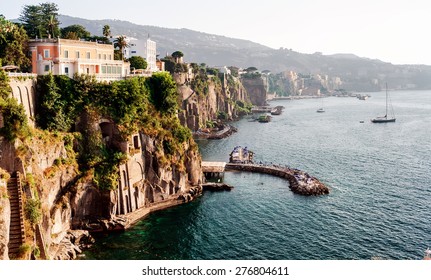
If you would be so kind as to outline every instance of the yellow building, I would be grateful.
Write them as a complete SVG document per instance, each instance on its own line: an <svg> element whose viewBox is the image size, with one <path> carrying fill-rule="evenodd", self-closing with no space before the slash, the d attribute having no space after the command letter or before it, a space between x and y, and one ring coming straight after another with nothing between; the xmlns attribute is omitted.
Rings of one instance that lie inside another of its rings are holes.
<svg viewBox="0 0 431 280"><path fill-rule="evenodd" d="M98 80L116 80L125 78L130 72L130 64L121 60L114 60L114 48L112 44L100 44L102 43L65 39L37 39L29 41L29 45L32 56L32 72L41 75L47 74L51 72L55 75L66 75L72 78L75 73L82 74L95 75Z"/></svg>

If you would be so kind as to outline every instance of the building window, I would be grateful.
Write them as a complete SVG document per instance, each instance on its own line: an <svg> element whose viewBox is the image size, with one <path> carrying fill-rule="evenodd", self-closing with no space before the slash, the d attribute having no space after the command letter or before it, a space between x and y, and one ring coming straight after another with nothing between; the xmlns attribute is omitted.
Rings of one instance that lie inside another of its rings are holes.
<svg viewBox="0 0 431 280"><path fill-rule="evenodd" d="M69 74L69 67L65 67L64 72L65 70L65 74Z"/></svg>
<svg viewBox="0 0 431 280"><path fill-rule="evenodd" d="M44 67L44 71L47 72L51 71L50 70L50 66L49 65L45 65Z"/></svg>
<svg viewBox="0 0 431 280"><path fill-rule="evenodd" d="M68 50L64 50L64 58L69 58L69 54Z"/></svg>
<svg viewBox="0 0 431 280"><path fill-rule="evenodd" d="M50 54L50 50L49 49L45 49L44 52L44 57L46 58L50 58L51 57Z"/></svg>
<svg viewBox="0 0 431 280"><path fill-rule="evenodd" d="M136 51L131 51L132 54L136 54Z"/></svg>
<svg viewBox="0 0 431 280"><path fill-rule="evenodd" d="M80 57L80 52L78 51L76 51L76 58L79 59Z"/></svg>
<svg viewBox="0 0 431 280"><path fill-rule="evenodd" d="M101 55L100 53L98 56L99 60L100 60L102 56Z"/></svg>
<svg viewBox="0 0 431 280"><path fill-rule="evenodd" d="M91 58L91 53L89 52L86 53L86 58L89 59Z"/></svg>
<svg viewBox="0 0 431 280"><path fill-rule="evenodd" d="M102 66L102 74L106 74L106 66Z"/></svg>
<svg viewBox="0 0 431 280"><path fill-rule="evenodd" d="M109 56L109 60L112 60L112 56L110 54Z"/></svg>
<svg viewBox="0 0 431 280"><path fill-rule="evenodd" d="M108 59L107 58L107 55L105 53L104 55L104 60Z"/></svg>

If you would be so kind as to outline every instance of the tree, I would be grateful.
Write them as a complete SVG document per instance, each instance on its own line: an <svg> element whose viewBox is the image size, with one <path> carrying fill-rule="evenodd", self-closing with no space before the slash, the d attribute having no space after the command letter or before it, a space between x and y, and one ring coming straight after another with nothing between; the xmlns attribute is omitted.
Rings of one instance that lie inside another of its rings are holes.
<svg viewBox="0 0 431 280"><path fill-rule="evenodd" d="M144 58L140 56L133 56L129 58L130 66L131 68L138 69L146 69L148 65L147 61Z"/></svg>
<svg viewBox="0 0 431 280"><path fill-rule="evenodd" d="M24 5L23 9L19 18L20 21L23 25L27 33L30 38L42 37L42 13L41 8L40 6L32 5Z"/></svg>
<svg viewBox="0 0 431 280"><path fill-rule="evenodd" d="M111 36L111 32L110 27L109 25L104 25L103 30L103 36L105 37L109 37Z"/></svg>
<svg viewBox="0 0 431 280"><path fill-rule="evenodd" d="M124 55L123 50L128 47L129 47L129 45L127 41L125 36L118 36L114 41L114 47L119 49L120 53L121 60L122 59L124 59Z"/></svg>
<svg viewBox="0 0 431 280"><path fill-rule="evenodd" d="M87 31L85 27L81 25L75 24L76 25L72 25L62 28L61 29L61 36L62 38L75 39L73 38L69 38L67 37L85 38L89 38L91 35L89 31Z"/></svg>
<svg viewBox="0 0 431 280"><path fill-rule="evenodd" d="M64 112L65 102L64 98L60 95L60 89L57 84L51 72L47 75L39 77L38 87L42 87L37 91L41 93L40 96L39 113L37 117L37 121L38 125L44 129L52 130L64 131L68 131L70 124L70 120L66 116Z"/></svg>
<svg viewBox="0 0 431 280"><path fill-rule="evenodd" d="M2 61L2 65L14 65L19 67L23 71L29 70L31 63L30 59L27 57L28 49L28 37L24 29L0 17L0 58Z"/></svg>
<svg viewBox="0 0 431 280"><path fill-rule="evenodd" d="M170 74L165 72L157 72L147 79L147 84L150 90L150 100L157 110L158 110L162 113L169 114L175 114L178 108L177 95L177 88L175 83Z"/></svg>
<svg viewBox="0 0 431 280"><path fill-rule="evenodd" d="M57 37L60 35L60 31L59 27L60 23L58 19L58 8L57 4L53 3L45 2L47 3L42 3L40 4L42 15L44 20L43 25L45 27L47 35L53 37Z"/></svg>
<svg viewBox="0 0 431 280"><path fill-rule="evenodd" d="M175 57L175 62L178 63L180 62L180 59L184 57L184 54L180 51L176 51L171 55L174 59Z"/></svg>
<svg viewBox="0 0 431 280"><path fill-rule="evenodd" d="M19 19L27 33L30 38L34 38L39 37L39 38L48 37L56 37L60 34L59 29L60 23L58 19L58 8L57 4L53 3L42 3L38 5L26 5L24 6Z"/></svg>
<svg viewBox="0 0 431 280"><path fill-rule="evenodd" d="M7 74L0 68L0 113L2 116L4 125L0 129L0 135L4 136L7 140L12 141L19 137L26 137L29 132L26 113L24 107L20 104L18 104L16 99L12 95L12 90L9 84L9 79Z"/></svg>
<svg viewBox="0 0 431 280"><path fill-rule="evenodd" d="M245 70L247 73L254 72L258 70L257 68L252 66L253 67L249 67L246 69Z"/></svg>

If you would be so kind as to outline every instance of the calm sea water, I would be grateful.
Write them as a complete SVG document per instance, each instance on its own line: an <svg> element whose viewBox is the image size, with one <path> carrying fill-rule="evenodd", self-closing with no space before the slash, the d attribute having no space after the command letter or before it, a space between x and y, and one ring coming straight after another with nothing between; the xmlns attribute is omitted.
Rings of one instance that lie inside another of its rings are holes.
<svg viewBox="0 0 431 280"><path fill-rule="evenodd" d="M431 91L400 91L390 93L397 119L396 123L372 124L369 119L384 113L385 92L369 93L373 96L364 102L355 98L330 98L272 102L271 105L282 105L286 107L282 115L274 117L270 123L259 123L244 119L234 124L240 131L226 139L198 142L205 161L227 161L231 149L237 145L247 146L254 151L256 160L284 164L301 169L317 177L331 188L330 195L317 197L305 197L293 194L284 180L266 175L236 172L225 173L225 182L236 186L231 192L213 193L208 192L192 203L154 213L126 232L98 238L96 245L84 254L86 259L293 259L301 260L322 259L421 259L426 248L431 246ZM320 114L315 111L323 104L327 112Z"/></svg>

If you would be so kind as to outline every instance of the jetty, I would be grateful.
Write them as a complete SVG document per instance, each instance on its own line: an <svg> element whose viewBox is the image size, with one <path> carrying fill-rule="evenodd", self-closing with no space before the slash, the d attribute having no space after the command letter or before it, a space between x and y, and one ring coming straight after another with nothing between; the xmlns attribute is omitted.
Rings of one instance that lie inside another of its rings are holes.
<svg viewBox="0 0 431 280"><path fill-rule="evenodd" d="M233 187L225 185L222 182L225 171L239 171L261 173L275 176L286 179L289 183L289 187L294 193L306 196L313 196L329 194L329 188L316 178L303 171L291 167L272 164L258 163L253 162L254 152L248 149L247 147L235 146L230 154L229 163L223 162L211 162L203 161L201 165L206 181L202 186L208 190L231 190Z"/></svg>
<svg viewBox="0 0 431 280"><path fill-rule="evenodd" d="M329 194L329 189L326 185L321 182L316 178L303 171L285 166L260 164L255 164L227 163L225 167L225 171L233 170L250 172L261 173L267 174L287 179L289 183L289 187L294 193L306 196L315 196L320 195Z"/></svg>

